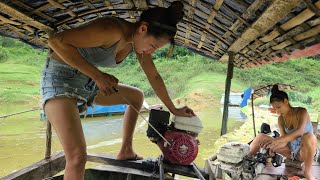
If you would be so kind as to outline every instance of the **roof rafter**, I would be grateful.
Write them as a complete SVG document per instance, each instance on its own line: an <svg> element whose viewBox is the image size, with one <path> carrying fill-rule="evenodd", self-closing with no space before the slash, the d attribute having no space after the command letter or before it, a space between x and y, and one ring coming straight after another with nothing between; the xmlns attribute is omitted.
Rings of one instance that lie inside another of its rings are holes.
<svg viewBox="0 0 320 180"><path fill-rule="evenodd" d="M38 21L17 10L1 2L0 3L0 11L5 13L15 18L20 19L20 20L25 22L25 23L30 25L34 27L44 31L48 33L50 33L54 30L52 28L46 25L45 25Z"/></svg>

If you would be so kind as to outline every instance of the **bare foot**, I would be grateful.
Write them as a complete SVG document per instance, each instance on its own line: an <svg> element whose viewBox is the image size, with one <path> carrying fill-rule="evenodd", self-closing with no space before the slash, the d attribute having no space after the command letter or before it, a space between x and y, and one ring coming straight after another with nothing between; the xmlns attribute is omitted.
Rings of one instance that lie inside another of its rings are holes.
<svg viewBox="0 0 320 180"><path fill-rule="evenodd" d="M309 174L305 174L305 178L308 180L316 180L315 176L314 178L313 175L311 173Z"/></svg>
<svg viewBox="0 0 320 180"><path fill-rule="evenodd" d="M119 152L118 156L117 154L117 159L120 160L142 160L143 158L143 157L133 152L129 153L125 153Z"/></svg>

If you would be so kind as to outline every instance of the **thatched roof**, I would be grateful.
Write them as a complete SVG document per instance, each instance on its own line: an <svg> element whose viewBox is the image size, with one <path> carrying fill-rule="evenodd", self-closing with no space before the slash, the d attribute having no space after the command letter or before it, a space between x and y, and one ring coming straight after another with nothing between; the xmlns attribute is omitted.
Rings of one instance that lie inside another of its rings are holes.
<svg viewBox="0 0 320 180"><path fill-rule="evenodd" d="M185 0L185 16L182 22L178 24L178 31L176 40L179 44L191 49L202 55L208 56L215 60L226 61L228 51L236 52L235 66L243 68L256 66L276 61L281 61L293 57L313 56L320 53L320 0L314 0L202 0ZM117 16L132 22L138 21L141 10L156 6L168 7L171 1L161 0L0 0L0 34L17 38L39 47L46 47L46 41L49 33L78 26L96 18L108 15Z"/></svg>
<svg viewBox="0 0 320 180"><path fill-rule="evenodd" d="M265 85L260 85L253 87L254 92L253 93L253 99L258 99L256 98L264 97L271 94L271 90L274 84L269 84ZM286 84L283 84L277 83L279 90L284 91L298 91L294 86Z"/></svg>

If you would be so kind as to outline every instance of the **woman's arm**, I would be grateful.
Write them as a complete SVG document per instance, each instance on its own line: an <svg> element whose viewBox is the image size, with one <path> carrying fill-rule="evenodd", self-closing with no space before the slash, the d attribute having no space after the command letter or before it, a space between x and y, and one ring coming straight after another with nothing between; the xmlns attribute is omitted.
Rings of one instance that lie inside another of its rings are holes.
<svg viewBox="0 0 320 180"><path fill-rule="evenodd" d="M280 135L280 137L286 135L285 128L284 130L283 123L283 118L284 117L280 116L278 118L278 125L280 133L279 131Z"/></svg>
<svg viewBox="0 0 320 180"><path fill-rule="evenodd" d="M113 20L109 19L99 19L87 25L73 29L68 30L55 34L48 39L48 43L50 48L67 64L77 69L84 74L88 76L97 82L99 89L107 92L113 84L116 84L116 80L113 76L103 73L84 59L78 51L77 48L96 47L106 46L107 47L111 46L120 39L122 34L121 29L119 24Z"/></svg>
<svg viewBox="0 0 320 180"><path fill-rule="evenodd" d="M293 141L298 138L302 136L303 136L305 127L306 127L306 123L308 122L309 118L309 116L307 110L304 108L302 108L297 111L297 118L294 119L297 120L298 120L298 125L297 129L289 133L284 135L285 136L279 136L281 137L277 138L279 142L285 142L287 143Z"/></svg>
<svg viewBox="0 0 320 180"><path fill-rule="evenodd" d="M186 107L185 109L180 109L176 108L171 99L169 95L163 80L159 73L158 72L152 60L151 55L147 54L145 54L141 55L137 53L137 56L139 60L140 65L145 73L151 86L156 94L169 110L169 111L178 116L193 116L195 115L192 110Z"/></svg>

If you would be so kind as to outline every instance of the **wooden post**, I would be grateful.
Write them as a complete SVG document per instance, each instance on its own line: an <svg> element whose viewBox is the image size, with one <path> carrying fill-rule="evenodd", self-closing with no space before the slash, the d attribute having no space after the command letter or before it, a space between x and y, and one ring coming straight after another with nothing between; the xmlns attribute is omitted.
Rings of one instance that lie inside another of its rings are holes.
<svg viewBox="0 0 320 180"><path fill-rule="evenodd" d="M50 159L51 153L52 132L52 128L51 124L49 120L47 120L47 124L46 135L46 146L45 159Z"/></svg>
<svg viewBox="0 0 320 180"><path fill-rule="evenodd" d="M226 81L225 88L224 108L223 113L222 126L221 131L221 135L222 135L226 134L227 130L228 111L229 100L231 84L231 80L233 76L233 74L234 62L233 64L235 53L229 51L228 53L229 55L228 68Z"/></svg>
<svg viewBox="0 0 320 180"><path fill-rule="evenodd" d="M254 137L256 137L256 133L255 120L254 110L254 106L253 99L254 101L253 96L253 94L251 94L251 99L252 113L253 123L254 133Z"/></svg>
<svg viewBox="0 0 320 180"><path fill-rule="evenodd" d="M50 159L51 153L52 137L52 126L49 120L47 119L46 137L46 146L45 159ZM48 57L53 51L50 47L48 51ZM53 32L47 32L49 36L49 38L52 34L51 33ZM43 112L44 114L44 109Z"/></svg>

